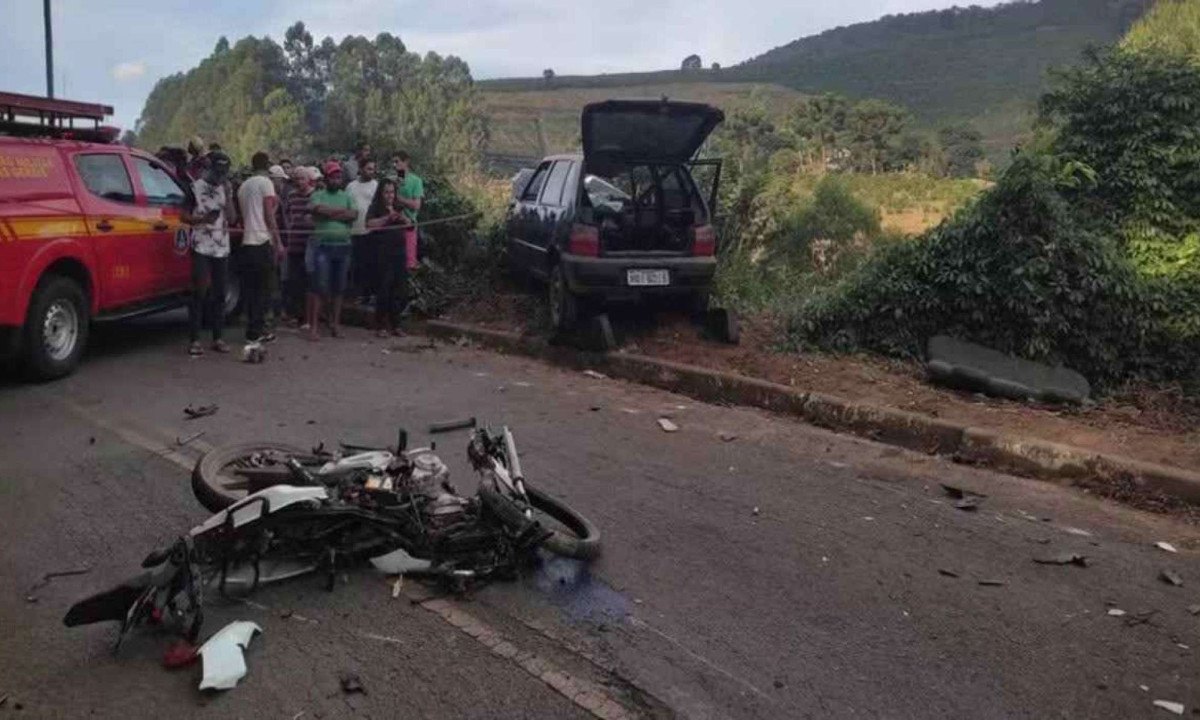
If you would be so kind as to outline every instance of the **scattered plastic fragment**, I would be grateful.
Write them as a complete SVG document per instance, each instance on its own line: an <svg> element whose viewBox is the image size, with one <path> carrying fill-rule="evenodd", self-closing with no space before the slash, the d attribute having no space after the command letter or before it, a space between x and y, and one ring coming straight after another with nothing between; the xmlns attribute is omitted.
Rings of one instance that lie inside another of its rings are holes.
<svg viewBox="0 0 1200 720"><path fill-rule="evenodd" d="M1154 706L1176 715L1183 715L1186 707L1181 703L1163 700L1156 700L1152 702Z"/></svg>
<svg viewBox="0 0 1200 720"><path fill-rule="evenodd" d="M1162 570L1159 575L1159 579L1164 582L1173 586L1180 587L1184 584L1181 576L1176 572L1172 570Z"/></svg>
<svg viewBox="0 0 1200 720"><path fill-rule="evenodd" d="M190 405L184 408L183 412L187 416L186 419L192 420L215 415L219 409L219 405L213 404L194 408Z"/></svg>
<svg viewBox="0 0 1200 720"><path fill-rule="evenodd" d="M1107 616L1120 617L1127 615L1126 611L1116 608L1110 608L1107 612Z"/></svg>
<svg viewBox="0 0 1200 720"><path fill-rule="evenodd" d="M678 425L666 418L659 418L657 422L661 429L666 432L671 433L677 432L679 429Z"/></svg>
<svg viewBox="0 0 1200 720"><path fill-rule="evenodd" d="M353 673L343 673L339 678L339 683L344 694L367 694L359 676Z"/></svg>
<svg viewBox="0 0 1200 720"><path fill-rule="evenodd" d="M946 577L954 578L958 578L959 574L951 570L939 568L938 573Z"/></svg>
<svg viewBox="0 0 1200 720"><path fill-rule="evenodd" d="M603 374L593 370L584 370L583 373L586 376L595 379L607 379L607 376Z"/></svg>
<svg viewBox="0 0 1200 720"><path fill-rule="evenodd" d="M1064 553L1048 557L1034 558L1034 563L1049 565L1075 565L1081 567L1088 567L1088 561L1085 555L1074 553Z"/></svg>
<svg viewBox="0 0 1200 720"><path fill-rule="evenodd" d="M1155 546L1159 549L1171 553L1176 553L1179 551L1172 544L1164 541L1155 542Z"/></svg>
<svg viewBox="0 0 1200 720"><path fill-rule="evenodd" d="M254 634L262 632L261 628L255 623L247 621L235 621L224 627L208 639L200 648L198 652L203 659L203 675L199 686L200 690L209 689L225 690L234 688L240 679L246 675L247 669L243 653Z"/></svg>

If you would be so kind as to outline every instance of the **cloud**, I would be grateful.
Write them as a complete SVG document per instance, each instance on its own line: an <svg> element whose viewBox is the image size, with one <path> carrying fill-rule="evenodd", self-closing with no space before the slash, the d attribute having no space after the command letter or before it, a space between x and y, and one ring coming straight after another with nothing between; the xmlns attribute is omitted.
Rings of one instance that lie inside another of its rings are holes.
<svg viewBox="0 0 1200 720"><path fill-rule="evenodd" d="M146 66L144 62L138 61L132 62L121 62L114 66L111 72L113 78L119 82L136 79L142 77L146 71Z"/></svg>

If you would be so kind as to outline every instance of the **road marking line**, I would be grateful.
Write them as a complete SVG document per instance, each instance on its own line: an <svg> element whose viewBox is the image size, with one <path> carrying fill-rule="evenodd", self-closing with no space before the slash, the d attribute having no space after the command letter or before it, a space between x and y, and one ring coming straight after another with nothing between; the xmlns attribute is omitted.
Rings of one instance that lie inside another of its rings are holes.
<svg viewBox="0 0 1200 720"><path fill-rule="evenodd" d="M115 434L127 443L137 446L173 463L190 473L195 466L197 461L173 450L163 442L157 442L138 431L96 413L73 401L62 398L56 398L71 412L81 418Z"/></svg>
<svg viewBox="0 0 1200 720"><path fill-rule="evenodd" d="M438 616L488 649L494 654L523 670L588 713L601 720L632 720L636 716L603 687L591 681L573 676L550 661L532 652L524 650L497 631L471 614L459 608L453 601L445 599L434 599L417 603L425 610ZM418 597L410 596L416 602Z"/></svg>

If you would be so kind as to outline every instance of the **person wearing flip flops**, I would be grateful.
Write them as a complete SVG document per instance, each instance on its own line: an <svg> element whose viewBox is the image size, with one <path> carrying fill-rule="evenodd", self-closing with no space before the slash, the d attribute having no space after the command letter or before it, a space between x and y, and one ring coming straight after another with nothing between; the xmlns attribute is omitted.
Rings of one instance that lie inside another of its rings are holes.
<svg viewBox="0 0 1200 720"><path fill-rule="evenodd" d="M344 175L338 162L327 162L324 168L326 189L315 191L311 197L311 212L314 222L314 233L317 243L313 272L309 286L307 310L308 340L319 340L318 323L322 298L328 298L331 304L330 331L334 337L340 336L340 319L344 294L346 290L351 254L351 227L360 214L354 200L345 189Z"/></svg>
<svg viewBox="0 0 1200 720"><path fill-rule="evenodd" d="M195 204L185 221L191 223L192 267L192 294L189 305L190 342L188 351L191 356L203 355L204 351L199 339L202 324L207 311L211 323L212 341L211 348L218 353L229 353L229 348L222 338L230 251L229 220L233 217L232 198L225 190L231 164L230 158L222 151L208 152L204 174L192 184Z"/></svg>

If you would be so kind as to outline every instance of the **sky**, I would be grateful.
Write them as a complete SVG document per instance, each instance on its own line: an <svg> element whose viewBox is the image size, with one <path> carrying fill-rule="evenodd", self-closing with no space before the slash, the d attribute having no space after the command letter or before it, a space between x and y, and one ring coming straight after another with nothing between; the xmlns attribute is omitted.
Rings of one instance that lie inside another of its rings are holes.
<svg viewBox="0 0 1200 720"><path fill-rule="evenodd" d="M210 54L219 37L270 36L281 42L286 27L301 19L318 41L325 36L374 35L386 31L398 36L410 50L460 56L477 79L539 75L546 66L563 75L677 68L684 57L697 52L705 63L734 64L801 37L887 15L969 5L994 6L999 0L805 0L415 0L125 0L116 3L93 0L51 0L54 35L55 85L57 97L114 105L113 125L132 128L148 94L158 78L189 69ZM0 26L0 45L5 55L0 66L0 91L44 95L45 77L42 0L0 0L6 18Z"/></svg>

